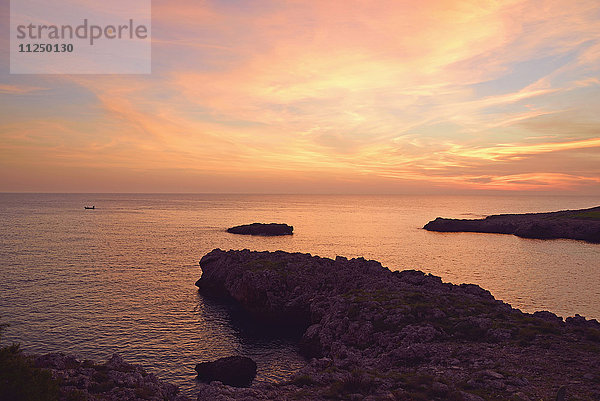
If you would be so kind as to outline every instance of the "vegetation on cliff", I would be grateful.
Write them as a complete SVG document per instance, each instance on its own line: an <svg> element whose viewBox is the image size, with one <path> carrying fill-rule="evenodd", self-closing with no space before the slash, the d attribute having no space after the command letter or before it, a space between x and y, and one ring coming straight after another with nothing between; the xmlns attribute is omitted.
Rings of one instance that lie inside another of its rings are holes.
<svg viewBox="0 0 600 401"><path fill-rule="evenodd" d="M28 355L23 353L18 344L0 347L0 401L125 401L189 401L186 397L180 395L177 387L159 380L139 366L126 363L118 355L114 355L107 362L100 364L88 360L80 361L72 356L58 353L42 355Z"/></svg>
<svg viewBox="0 0 600 401"><path fill-rule="evenodd" d="M52 378L51 372L35 367L34 363L31 357L25 355L21 350L19 344L0 346L0 400L41 401L49 401L58 400L58 381ZM2 332L7 326L0 323L0 341Z"/></svg>

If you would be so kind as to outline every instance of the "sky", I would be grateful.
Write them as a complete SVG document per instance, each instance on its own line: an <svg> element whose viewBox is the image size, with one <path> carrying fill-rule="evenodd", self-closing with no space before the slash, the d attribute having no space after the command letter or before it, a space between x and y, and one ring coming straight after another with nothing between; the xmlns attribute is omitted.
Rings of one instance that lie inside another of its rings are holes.
<svg viewBox="0 0 600 401"><path fill-rule="evenodd" d="M152 74L143 75L18 75L9 73L9 0L0 0L0 192L372 193L536 193L600 196L600 4L597 0L411 1L174 0L152 1Z"/></svg>

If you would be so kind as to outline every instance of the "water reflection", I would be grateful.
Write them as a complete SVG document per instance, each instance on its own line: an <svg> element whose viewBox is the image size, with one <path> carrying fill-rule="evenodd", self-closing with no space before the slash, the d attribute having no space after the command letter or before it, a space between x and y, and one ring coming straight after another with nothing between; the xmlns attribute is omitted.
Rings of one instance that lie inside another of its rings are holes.
<svg viewBox="0 0 600 401"><path fill-rule="evenodd" d="M256 332L258 326L239 319L234 308L201 298L194 284L201 274L197 261L213 248L300 251L327 257L341 256L374 258L392 269L416 268L441 276L446 281L476 283L491 291L495 296L527 311L546 309L563 316L579 313L590 318L600 318L599 246L568 240L529 240L506 235L428 232L420 228L435 217L461 217L513 212L534 212L595 206L596 198L488 197L210 195L50 194L0 194L0 261L0 317L11 324L4 341L21 341L25 349L34 352L70 351L90 359L103 359L118 351L128 362L139 363L193 395L196 384L194 366L199 362L233 354L249 355L259 363L259 380L277 380L304 361L297 354L293 339ZM284 222L295 226L294 236L273 238L238 236L224 232L227 227L256 221ZM94 213L85 213L84 203L98 206Z"/></svg>
<svg viewBox="0 0 600 401"><path fill-rule="evenodd" d="M211 324L219 325L219 332L226 330L233 334L234 338L230 339L233 345L231 349L220 352L205 353L197 362L204 362L232 355L240 355L252 358L258 365L256 381L269 382L280 382L288 379L292 374L305 365L307 361L299 355L297 345L304 330L296 328L284 327L263 322L258 322L232 300L205 296L197 293L198 303L196 310L199 320Z"/></svg>

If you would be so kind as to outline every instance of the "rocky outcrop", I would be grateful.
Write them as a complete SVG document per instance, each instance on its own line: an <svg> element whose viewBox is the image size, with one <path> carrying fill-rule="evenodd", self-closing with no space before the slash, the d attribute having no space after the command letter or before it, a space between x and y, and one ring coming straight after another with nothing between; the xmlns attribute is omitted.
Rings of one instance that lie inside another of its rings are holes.
<svg viewBox="0 0 600 401"><path fill-rule="evenodd" d="M293 226L285 224L273 223L253 223L251 224L243 225L232 227L227 229L227 232L237 234L247 235L270 236L274 236L293 235Z"/></svg>
<svg viewBox="0 0 600 401"><path fill-rule="evenodd" d="M206 382L219 381L225 384L238 387L245 387L251 384L256 375L257 369L257 365L251 358L239 356L232 356L218 359L216 361L197 364L195 369L198 375L198 379Z"/></svg>
<svg viewBox="0 0 600 401"><path fill-rule="evenodd" d="M600 206L595 208L544 213L520 214L505 214L489 216L483 219L448 219L439 217L425 225L424 229L431 231L448 232L469 232L511 234L524 238L547 239L555 239L562 238L580 240L596 243L600 243Z"/></svg>
<svg viewBox="0 0 600 401"><path fill-rule="evenodd" d="M156 376L145 371L142 367L124 362L122 358L115 354L106 363L98 364L91 361L81 361L72 356L58 353L32 356L34 367L50 370L53 378L59 383L59 400L118 401L140 401L144 400L159 401L189 401L187 397L180 395L177 386L158 380Z"/></svg>
<svg viewBox="0 0 600 401"><path fill-rule="evenodd" d="M565 386L568 399L598 399L600 395L600 323L577 316L566 321L550 312L526 314L496 299L487 291L475 285L454 285L442 282L440 278L414 270L393 272L374 261L339 257L334 260L296 253L213 250L201 259L202 276L197 284L203 293L234 299L256 319L273 323L296 323L302 334L300 348L309 359L307 365L285 383L275 384L258 383L246 389L233 388L217 382L200 386L198 400L268 399L461 400L554 400L560 387Z"/></svg>

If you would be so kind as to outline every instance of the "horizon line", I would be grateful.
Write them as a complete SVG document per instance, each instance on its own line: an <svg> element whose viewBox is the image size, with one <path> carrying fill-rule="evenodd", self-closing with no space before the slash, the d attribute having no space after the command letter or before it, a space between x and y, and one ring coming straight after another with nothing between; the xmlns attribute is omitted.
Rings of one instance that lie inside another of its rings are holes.
<svg viewBox="0 0 600 401"><path fill-rule="evenodd" d="M0 191L0 195L6 195L10 194L21 195L244 195L283 196L281 195L298 196L314 196L318 195L325 196L533 196L537 197L550 196L577 197L598 197L598 194L557 193L553 192L527 191L506 191L499 190L495 191L488 191L475 193L435 192L430 193L426 192L416 193L385 193L381 192L365 193L341 192L316 192L312 193L306 192L55 192L23 191Z"/></svg>

